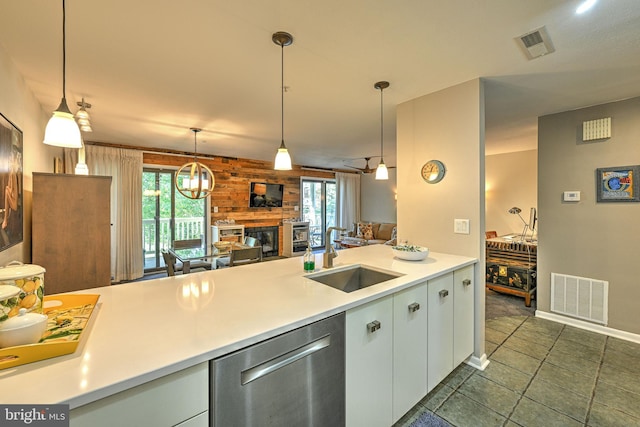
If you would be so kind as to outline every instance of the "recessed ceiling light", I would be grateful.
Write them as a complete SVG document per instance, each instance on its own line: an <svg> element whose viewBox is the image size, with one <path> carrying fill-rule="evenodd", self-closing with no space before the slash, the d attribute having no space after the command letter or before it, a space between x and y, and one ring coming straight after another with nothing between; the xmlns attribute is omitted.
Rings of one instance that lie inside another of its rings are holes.
<svg viewBox="0 0 640 427"><path fill-rule="evenodd" d="M597 0L585 0L580 4L576 10L576 14L581 14L591 9L597 2Z"/></svg>

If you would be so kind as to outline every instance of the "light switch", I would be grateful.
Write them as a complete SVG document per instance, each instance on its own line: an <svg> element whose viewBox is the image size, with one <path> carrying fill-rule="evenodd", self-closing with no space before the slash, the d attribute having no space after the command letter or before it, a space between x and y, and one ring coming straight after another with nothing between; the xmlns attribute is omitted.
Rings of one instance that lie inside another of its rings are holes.
<svg viewBox="0 0 640 427"><path fill-rule="evenodd" d="M576 202L580 201L580 191L565 191L563 194L563 200L569 202Z"/></svg>
<svg viewBox="0 0 640 427"><path fill-rule="evenodd" d="M294 211L299 211L299 206L297 205L294 206Z"/></svg>
<svg viewBox="0 0 640 427"><path fill-rule="evenodd" d="M454 233L461 234L470 234L470 232L469 219L454 219Z"/></svg>
<svg viewBox="0 0 640 427"><path fill-rule="evenodd" d="M219 207L215 206L213 208L214 213L218 213L218 208Z"/></svg>

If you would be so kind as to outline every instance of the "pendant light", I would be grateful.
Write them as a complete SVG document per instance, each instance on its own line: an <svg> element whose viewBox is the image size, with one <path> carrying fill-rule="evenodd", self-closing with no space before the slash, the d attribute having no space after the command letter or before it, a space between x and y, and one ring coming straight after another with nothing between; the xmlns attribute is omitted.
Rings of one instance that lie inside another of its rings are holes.
<svg viewBox="0 0 640 427"><path fill-rule="evenodd" d="M380 162L376 170L375 179L378 180L388 180L388 170L384 162L383 155L383 141L384 137L383 128L383 90L389 87L389 82L385 81L381 81L374 84L374 88L380 90L381 98L381 111L380 115L381 119L380 133L381 145L381 149Z"/></svg>
<svg viewBox="0 0 640 427"><path fill-rule="evenodd" d="M193 199L200 199L205 198L211 194L215 185L215 179L211 170L205 165L197 161L197 134L202 130L198 128L189 129L194 133L194 157L193 161L185 164L177 171L175 178L175 186L179 193L188 198ZM188 176L182 175L187 173Z"/></svg>
<svg viewBox="0 0 640 427"><path fill-rule="evenodd" d="M90 116L87 110L91 108L91 104L85 102L84 97L83 97L81 102L77 102L77 104L80 108L75 115L76 120L82 132L92 132L92 129L90 121Z"/></svg>
<svg viewBox="0 0 640 427"><path fill-rule="evenodd" d="M71 148L80 148L82 144L81 134L73 115L70 111L66 101L66 21L65 0L62 0L63 20L63 93L61 103L55 111L46 126L45 130L44 143L48 145Z"/></svg>
<svg viewBox="0 0 640 427"><path fill-rule="evenodd" d="M292 165L291 158L284 142L284 94L285 90L284 83L284 47L292 44L293 39L291 34L284 32L277 32L272 35L272 41L281 47L281 144L275 157L274 170L292 170Z"/></svg>

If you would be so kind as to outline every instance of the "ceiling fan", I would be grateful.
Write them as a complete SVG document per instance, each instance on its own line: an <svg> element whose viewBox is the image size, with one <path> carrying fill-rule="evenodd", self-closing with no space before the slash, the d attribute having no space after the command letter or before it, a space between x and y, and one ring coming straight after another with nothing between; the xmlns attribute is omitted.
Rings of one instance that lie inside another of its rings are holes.
<svg viewBox="0 0 640 427"><path fill-rule="evenodd" d="M359 170L362 174L370 174L375 173L377 167L373 167L373 168L369 166L369 162L372 158L381 157L379 156L370 156L368 157L364 157L353 159L355 160L360 159L364 159L366 163L364 168L361 168L345 164L346 167ZM387 168L395 168L395 166L390 166Z"/></svg>

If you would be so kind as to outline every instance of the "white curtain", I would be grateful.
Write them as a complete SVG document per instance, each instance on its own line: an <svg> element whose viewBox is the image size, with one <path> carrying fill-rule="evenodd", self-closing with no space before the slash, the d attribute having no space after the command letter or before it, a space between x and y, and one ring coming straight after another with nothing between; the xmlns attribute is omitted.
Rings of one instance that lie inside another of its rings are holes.
<svg viewBox="0 0 640 427"><path fill-rule="evenodd" d="M141 151L89 145L85 147L86 153L86 161L90 175L112 176L111 195L111 273L112 281L116 282L135 279L144 276L144 269L142 235L142 178L143 164ZM65 149L65 173L73 173L78 159L78 150L72 149Z"/></svg>
<svg viewBox="0 0 640 427"><path fill-rule="evenodd" d="M353 227L353 223L357 222L360 218L360 175L358 174L336 172L337 202L337 223L339 227L343 227L350 231Z"/></svg>

